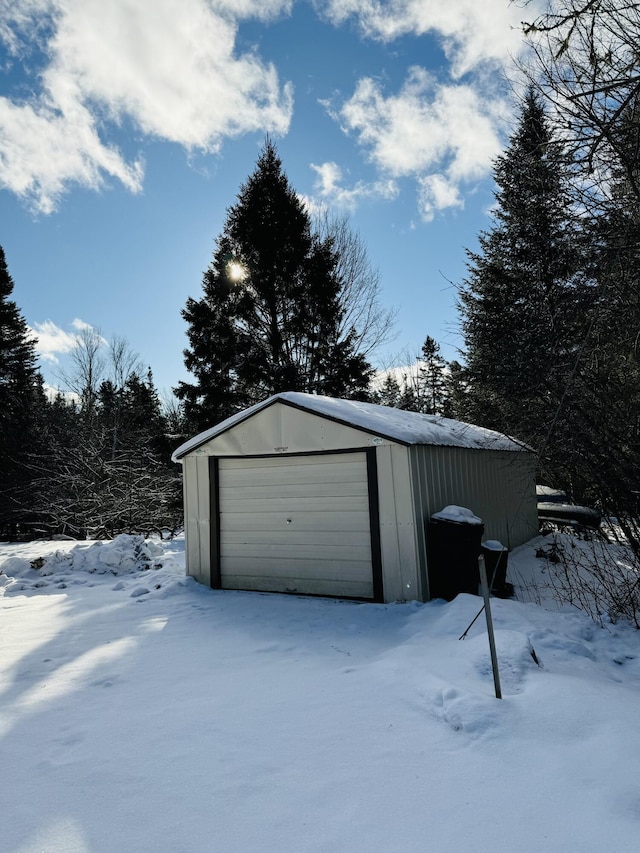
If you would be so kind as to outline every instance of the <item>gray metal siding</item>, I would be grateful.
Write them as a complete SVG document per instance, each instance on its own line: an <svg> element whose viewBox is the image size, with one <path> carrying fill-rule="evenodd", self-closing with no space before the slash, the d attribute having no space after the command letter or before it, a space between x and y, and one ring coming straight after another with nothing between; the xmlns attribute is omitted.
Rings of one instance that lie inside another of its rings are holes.
<svg viewBox="0 0 640 853"><path fill-rule="evenodd" d="M484 539L498 539L509 549L528 541L537 531L537 512L535 492L535 454L500 451L478 451L462 448L446 448L430 446L414 446L409 449L413 480L417 541L421 564L426 565L425 525L432 514L451 504L467 507L483 520L485 528Z"/></svg>

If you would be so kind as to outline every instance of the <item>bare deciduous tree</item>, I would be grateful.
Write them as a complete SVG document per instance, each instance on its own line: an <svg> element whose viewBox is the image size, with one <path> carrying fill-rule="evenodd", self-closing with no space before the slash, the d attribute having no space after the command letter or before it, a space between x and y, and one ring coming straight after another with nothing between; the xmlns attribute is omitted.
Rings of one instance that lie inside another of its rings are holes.
<svg viewBox="0 0 640 853"><path fill-rule="evenodd" d="M95 405L100 385L105 375L106 361L104 354L104 350L106 343L99 330L93 327L84 326L76 336L76 343L69 354L70 366L68 370L61 371L59 377L65 391L76 398L82 411L91 410Z"/></svg>
<svg viewBox="0 0 640 853"><path fill-rule="evenodd" d="M625 115L638 109L640 93L640 4L631 0L550 0L545 13L523 24L523 30L533 50L533 59L525 70L552 106L551 116L562 130L577 163L582 166L587 189L591 198L607 194L610 172L624 173L636 198L640 200L640 177L637 166L640 151L618 132ZM521 0L523 6L530 6L529 0Z"/></svg>
<svg viewBox="0 0 640 853"><path fill-rule="evenodd" d="M117 388L123 388L132 375L143 376L144 368L138 354L131 347L127 340L123 337L114 334L109 343L109 378Z"/></svg>
<svg viewBox="0 0 640 853"><path fill-rule="evenodd" d="M337 216L324 209L314 217L314 227L321 239L331 238L338 260L338 275L341 282L340 304L344 312L341 325L341 332L344 336L351 329L355 329L355 342L357 352L368 358L381 346L395 337L394 328L397 312L395 308L384 308L381 303L381 288L379 271L372 266L366 247L359 233L352 229L347 216Z"/></svg>
<svg viewBox="0 0 640 853"><path fill-rule="evenodd" d="M108 345L97 329L86 327L80 332L76 345L70 354L71 367L62 379L78 404L68 405L59 397L57 422L51 421L48 452L44 458L35 460L39 474L38 512L43 528L76 536L107 537L120 532L147 534L165 528L175 531L182 519L179 471L169 463L170 443L165 434L166 425L150 373L145 380L140 359L124 338L115 336Z"/></svg>
<svg viewBox="0 0 640 853"><path fill-rule="evenodd" d="M79 402L81 409L90 408L95 405L102 382L106 380L112 382L115 388L122 389L130 377L135 374L142 376L143 367L138 354L131 347L125 338L115 335L107 342L97 327L85 326L76 334L76 343L69 353L70 367L60 373L59 379L67 392L75 396Z"/></svg>

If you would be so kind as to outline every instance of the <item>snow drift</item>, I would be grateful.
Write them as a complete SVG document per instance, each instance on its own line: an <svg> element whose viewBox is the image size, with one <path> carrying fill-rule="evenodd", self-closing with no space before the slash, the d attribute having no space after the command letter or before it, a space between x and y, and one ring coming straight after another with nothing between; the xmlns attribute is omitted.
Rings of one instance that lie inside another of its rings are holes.
<svg viewBox="0 0 640 853"><path fill-rule="evenodd" d="M0 545L0 778L5 819L0 825L0 849L9 853L110 853L114 850L243 853L250 850L311 852L446 851L625 853L636 848L640 823L638 708L640 699L639 634L623 623L601 627L575 609L560 608L544 584L549 565L535 556L538 540L510 554L510 577L521 600L492 600L504 700L495 700L483 618L460 640L482 604L478 597L462 594L450 603L367 604L290 596L208 590L185 577L183 543L120 538L111 543L37 543Z"/></svg>

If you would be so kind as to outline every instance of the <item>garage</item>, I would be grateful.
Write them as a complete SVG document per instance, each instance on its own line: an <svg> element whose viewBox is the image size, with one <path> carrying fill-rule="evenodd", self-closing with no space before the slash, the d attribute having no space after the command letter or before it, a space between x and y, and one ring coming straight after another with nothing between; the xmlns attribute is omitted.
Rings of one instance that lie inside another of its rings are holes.
<svg viewBox="0 0 640 853"><path fill-rule="evenodd" d="M221 458L218 464L219 546L220 586L224 588L341 596L349 598L374 599L374 568L372 554L370 503L366 452L263 458Z"/></svg>
<svg viewBox="0 0 640 853"><path fill-rule="evenodd" d="M530 539L538 531L535 486L536 457L529 447L502 434L438 416L403 411L368 403L294 392L278 393L197 435L179 447L171 457L182 465L185 523L187 574L211 588L328 596L378 602L430 599L425 525L432 514L451 504L466 507L483 520L486 539L500 540L508 550Z"/></svg>

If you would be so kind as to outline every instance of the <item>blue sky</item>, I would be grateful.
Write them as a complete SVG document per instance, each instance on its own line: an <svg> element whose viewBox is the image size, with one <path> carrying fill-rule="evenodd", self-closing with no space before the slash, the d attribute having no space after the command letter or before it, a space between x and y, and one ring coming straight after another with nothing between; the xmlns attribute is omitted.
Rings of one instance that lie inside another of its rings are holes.
<svg viewBox="0 0 640 853"><path fill-rule="evenodd" d="M377 355L380 364L387 367L402 350L416 355L427 334L439 341L445 358L455 357L460 343L454 289L466 272L465 248L475 248L477 233L491 223L486 214L492 203L491 167L510 131L514 105L505 77L513 77L513 59L522 49L517 25L525 13L504 0L214 0L0 0L0 238L15 285L14 298L37 336L45 377L52 385L82 324L98 327L105 338L124 337L154 373L157 387L167 391L187 375L183 365L186 327L180 313L188 296L200 297L202 274L208 265L227 210L254 166L267 132L272 136L293 187L311 203L329 205L333 212L348 215L380 274L382 305L398 309L395 340Z"/></svg>

